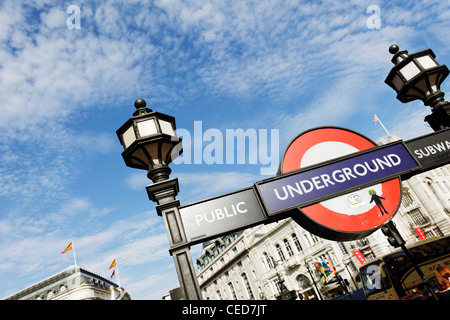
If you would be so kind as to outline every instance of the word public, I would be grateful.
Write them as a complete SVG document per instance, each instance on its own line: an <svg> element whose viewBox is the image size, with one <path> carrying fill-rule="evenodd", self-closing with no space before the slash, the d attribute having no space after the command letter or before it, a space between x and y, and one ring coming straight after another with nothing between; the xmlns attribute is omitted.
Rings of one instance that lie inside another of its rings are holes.
<svg viewBox="0 0 450 320"><path fill-rule="evenodd" d="M195 216L196 225L199 226L202 221L208 223L210 223L224 219L233 217L240 213L242 214L247 212L248 210L246 206L245 202L240 202L236 204L232 204L227 207L219 208L212 210L208 213L203 213Z"/></svg>
<svg viewBox="0 0 450 320"><path fill-rule="evenodd" d="M351 167L345 167L335 170L330 173L325 173L306 179L300 180L294 183L284 185L279 189L274 189L275 194L278 199L283 201L290 197L294 198L296 194L301 195L332 186L344 183L350 180L365 176L369 173L374 173L400 165L401 159L397 154L389 154L379 158L375 158L371 160L355 164Z"/></svg>

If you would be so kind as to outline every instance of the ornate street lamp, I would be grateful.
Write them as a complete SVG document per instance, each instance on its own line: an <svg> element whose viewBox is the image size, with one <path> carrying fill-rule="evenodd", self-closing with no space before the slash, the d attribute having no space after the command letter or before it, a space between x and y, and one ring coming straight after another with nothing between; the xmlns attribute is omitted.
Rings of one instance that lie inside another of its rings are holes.
<svg viewBox="0 0 450 320"><path fill-rule="evenodd" d="M178 178L169 179L171 170L168 166L182 151L182 145L181 140L176 134L175 118L152 110L146 107L146 102L142 99L136 99L135 104L136 110L131 118L124 123L116 132L120 141L124 148L122 156L127 166L148 171L147 177L155 183L146 187L149 198L158 204L156 208L158 215L163 217L170 246L169 252L173 256L183 298L187 300L201 300L201 294L189 250L189 245L179 211L179 201L175 198L179 191Z"/></svg>
<svg viewBox="0 0 450 320"><path fill-rule="evenodd" d="M394 44L389 48L389 52L394 55L392 59L394 66L387 77L385 82L397 92L397 99L404 103L419 99L423 101L425 105L430 106L432 110L432 114L425 117L425 121L429 123L433 130L437 131L445 128L450 127L450 103L444 100L444 93L440 90L440 86L449 73L449 69L444 65L440 65L435 59L435 55L431 49L424 50L416 53L410 54L405 50L400 52L398 46Z"/></svg>
<svg viewBox="0 0 450 320"><path fill-rule="evenodd" d="M146 102L142 99L136 99L135 104L136 110L131 118L117 130L117 134L121 143L125 147L122 156L127 166L139 169L148 170L148 178L155 182L154 183L168 179L171 171L168 166L182 151L181 139L175 135L175 118L171 116L156 112L146 107Z"/></svg>

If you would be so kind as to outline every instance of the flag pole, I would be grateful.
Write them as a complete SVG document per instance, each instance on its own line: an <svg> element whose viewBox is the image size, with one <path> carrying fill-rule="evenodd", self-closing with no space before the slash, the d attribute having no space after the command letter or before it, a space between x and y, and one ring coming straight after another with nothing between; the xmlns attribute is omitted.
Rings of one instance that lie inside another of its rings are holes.
<svg viewBox="0 0 450 320"><path fill-rule="evenodd" d="M116 264L117 276L117 280L119 287L121 287L120 278L119 269L117 265Z"/></svg>
<svg viewBox="0 0 450 320"><path fill-rule="evenodd" d="M119 288L120 286L121 288L120 277L119 270L117 262L117 259L114 259L109 268L109 270L113 268L115 268L112 275L111 276L112 279L113 274L114 276L117 269L117 275L116 275Z"/></svg>
<svg viewBox="0 0 450 320"><path fill-rule="evenodd" d="M376 122L377 120L388 135L389 136L391 136L389 132L378 117L377 116L375 113L374 118L374 122L376 126Z"/></svg>
<svg viewBox="0 0 450 320"><path fill-rule="evenodd" d="M74 261L75 266L76 270L78 268L77 265L76 259L75 248L74 243L72 240L72 245Z"/></svg>

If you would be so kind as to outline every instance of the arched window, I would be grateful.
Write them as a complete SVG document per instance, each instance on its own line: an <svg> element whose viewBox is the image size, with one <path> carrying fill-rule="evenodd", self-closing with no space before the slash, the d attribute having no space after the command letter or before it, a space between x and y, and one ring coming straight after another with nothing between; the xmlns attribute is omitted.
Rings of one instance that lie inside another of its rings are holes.
<svg viewBox="0 0 450 320"><path fill-rule="evenodd" d="M292 257L294 254L290 245L289 241L286 239L283 240L283 241L287 252L289 257Z"/></svg>
<svg viewBox="0 0 450 320"><path fill-rule="evenodd" d="M241 276L248 294L248 297L250 300L254 300L254 297L250 283L247 277L246 273L242 273Z"/></svg>
<svg viewBox="0 0 450 320"><path fill-rule="evenodd" d="M283 252L282 249L279 244L276 244L275 246L278 254L281 261L285 261L285 257Z"/></svg>
<svg viewBox="0 0 450 320"><path fill-rule="evenodd" d="M271 257L266 253L268 252L263 252L264 261L267 266L269 269L274 267Z"/></svg>
<svg viewBox="0 0 450 320"><path fill-rule="evenodd" d="M300 290L304 290L310 287L311 287L311 281L303 274L299 274L296 279Z"/></svg>
<svg viewBox="0 0 450 320"><path fill-rule="evenodd" d="M303 250L299 240L294 232L291 236L295 246L298 252L301 252Z"/></svg>

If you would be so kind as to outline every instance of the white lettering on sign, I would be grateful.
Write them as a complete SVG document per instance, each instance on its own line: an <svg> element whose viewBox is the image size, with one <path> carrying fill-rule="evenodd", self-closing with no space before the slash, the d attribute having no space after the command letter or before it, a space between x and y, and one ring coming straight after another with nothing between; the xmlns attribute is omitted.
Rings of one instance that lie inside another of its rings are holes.
<svg viewBox="0 0 450 320"><path fill-rule="evenodd" d="M401 158L395 154L389 154L381 158L377 158L362 163L358 163L351 167L345 167L341 169L335 170L330 174L323 174L315 176L308 180L308 179L301 180L292 184L287 184L281 187L282 190L274 189L274 192L277 198L282 201L288 199L289 197L294 198L296 194L301 195L309 193L315 190L326 188L331 185L335 185L337 183L343 183L346 181L367 175L370 172L377 172L389 168L397 166L401 164Z"/></svg>
<svg viewBox="0 0 450 320"><path fill-rule="evenodd" d="M240 202L236 204L231 204L230 206L226 206L222 208L219 208L212 210L208 213L203 213L195 216L196 225L198 226L202 223L212 223L212 222L234 217L240 213L241 214L246 213L248 210L246 206L245 202Z"/></svg>
<svg viewBox="0 0 450 320"><path fill-rule="evenodd" d="M414 150L414 154L416 155L418 159L423 159L421 158L426 157L442 152L446 152L444 151L450 150L450 141L445 141L438 143Z"/></svg>

